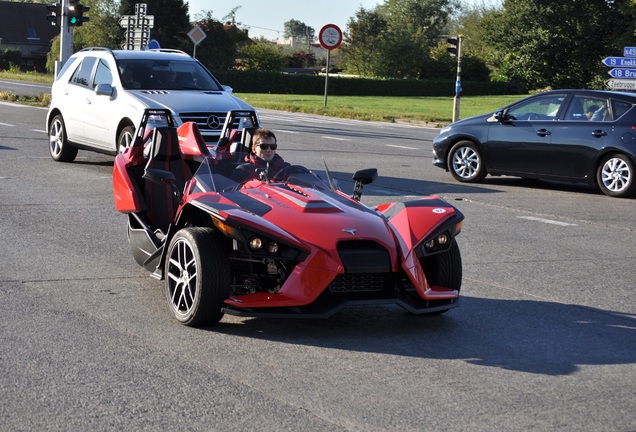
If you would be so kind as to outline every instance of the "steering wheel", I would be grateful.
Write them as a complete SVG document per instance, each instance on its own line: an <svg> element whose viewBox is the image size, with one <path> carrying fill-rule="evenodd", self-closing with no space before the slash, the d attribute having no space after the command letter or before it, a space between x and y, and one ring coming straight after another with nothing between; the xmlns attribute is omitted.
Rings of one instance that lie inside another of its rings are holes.
<svg viewBox="0 0 636 432"><path fill-rule="evenodd" d="M540 114L532 113L531 112L528 116L528 120L532 121L533 120L544 120L545 118L545 116Z"/></svg>
<svg viewBox="0 0 636 432"><path fill-rule="evenodd" d="M290 165L280 170L273 175L273 180L286 181L290 175L295 174L306 174L311 172L303 166L299 165Z"/></svg>

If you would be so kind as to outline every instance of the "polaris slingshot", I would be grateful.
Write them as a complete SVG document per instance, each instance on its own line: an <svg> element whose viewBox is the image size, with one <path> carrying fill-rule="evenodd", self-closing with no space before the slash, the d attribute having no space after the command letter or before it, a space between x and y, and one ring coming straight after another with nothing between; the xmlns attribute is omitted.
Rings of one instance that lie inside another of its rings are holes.
<svg viewBox="0 0 636 432"><path fill-rule="evenodd" d="M115 158L113 182L116 210L128 215L128 240L135 260L155 277L164 280L168 303L177 320L188 326L214 325L226 314L259 317L328 317L350 305L369 304L397 304L413 314L441 313L458 306L462 275L461 255L455 237L460 233L464 217L460 211L437 196L384 204L370 208L360 202L363 187L377 177L377 169L360 170L353 175L354 189L351 196L340 191L325 164L324 180L303 166L290 165L268 179L266 172L244 183L233 181L230 174L251 149L251 135L260 123L254 111L229 111L219 143L208 148L198 131L196 123L188 122L176 128L168 110L147 110L135 135L133 144ZM149 120L153 123L158 116L165 117L165 125L146 131Z"/></svg>

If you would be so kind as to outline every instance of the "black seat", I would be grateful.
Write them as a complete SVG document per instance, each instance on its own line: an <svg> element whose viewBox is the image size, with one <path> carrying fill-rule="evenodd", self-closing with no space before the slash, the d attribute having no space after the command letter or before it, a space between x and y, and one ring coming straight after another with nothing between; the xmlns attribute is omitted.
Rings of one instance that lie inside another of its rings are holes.
<svg viewBox="0 0 636 432"><path fill-rule="evenodd" d="M179 142L176 128L170 127L161 127L154 130L149 158L145 169L157 169L169 171L175 176L177 189L183 192L186 181L192 178L192 173L183 159L179 146ZM147 205L147 210L145 214L151 227L166 233L169 225L174 219L179 204L171 188L166 184L158 184L145 179L144 190L144 195Z"/></svg>

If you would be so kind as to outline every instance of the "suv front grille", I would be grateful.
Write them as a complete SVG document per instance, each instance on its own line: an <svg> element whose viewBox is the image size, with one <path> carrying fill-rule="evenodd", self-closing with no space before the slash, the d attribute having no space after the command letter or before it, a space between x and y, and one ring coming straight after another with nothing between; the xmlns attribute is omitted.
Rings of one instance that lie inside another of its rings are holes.
<svg viewBox="0 0 636 432"><path fill-rule="evenodd" d="M200 130L203 134L214 132L218 135L221 133L227 114L226 112L186 112L184 113L179 113L179 117L183 123L188 122L195 122ZM238 128L239 126L240 118L236 118L233 128Z"/></svg>

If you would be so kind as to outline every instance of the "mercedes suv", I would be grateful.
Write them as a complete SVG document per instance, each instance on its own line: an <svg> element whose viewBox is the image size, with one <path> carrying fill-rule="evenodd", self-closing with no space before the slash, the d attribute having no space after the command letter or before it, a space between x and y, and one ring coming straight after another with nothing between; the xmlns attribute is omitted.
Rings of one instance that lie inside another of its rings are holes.
<svg viewBox="0 0 636 432"><path fill-rule="evenodd" d="M253 109L250 105L234 96L230 87L224 86L197 60L182 51L161 49L157 50L114 50L93 47L81 50L70 57L56 78L51 91L52 98L46 121L50 153L54 161L74 161L79 148L114 155L129 146L144 110L148 108L169 109L178 125L190 121L196 122L206 142L214 144L218 141L226 115L229 110Z"/></svg>

